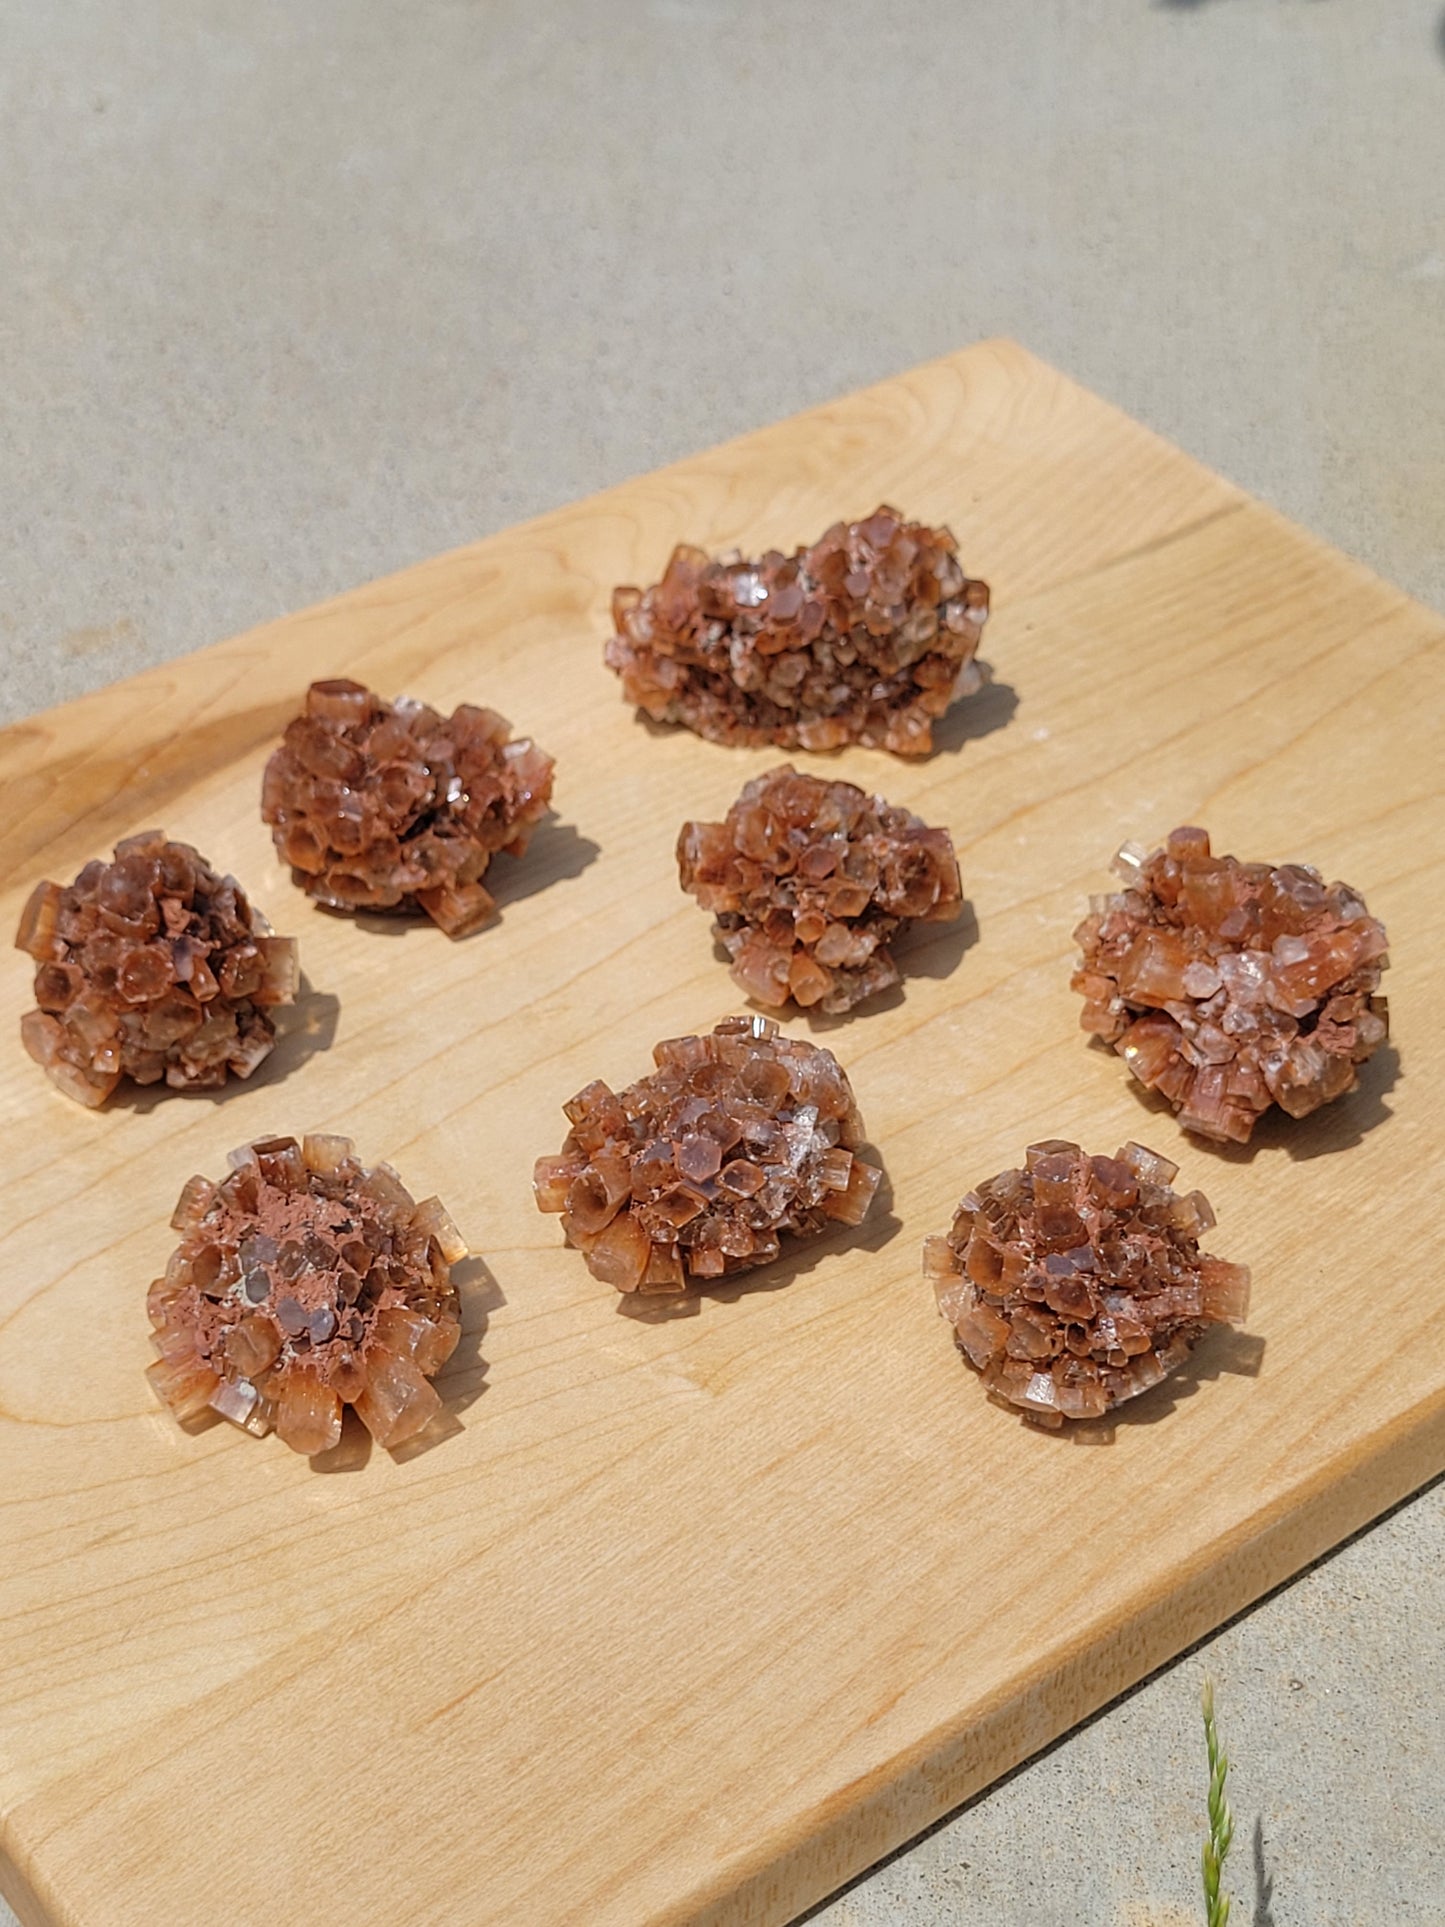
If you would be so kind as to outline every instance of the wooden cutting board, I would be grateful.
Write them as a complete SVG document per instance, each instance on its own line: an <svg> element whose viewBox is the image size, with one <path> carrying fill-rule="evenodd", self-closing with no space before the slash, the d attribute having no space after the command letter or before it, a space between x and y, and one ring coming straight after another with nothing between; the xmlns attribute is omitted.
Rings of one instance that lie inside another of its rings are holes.
<svg viewBox="0 0 1445 1927"><path fill-rule="evenodd" d="M38 876L65 879L124 834L159 822L241 877L281 931L298 933L310 991L274 1060L224 1099L143 1094L94 1115L56 1095L12 1041L0 1052L0 1430L3 1887L27 1924L263 1927L344 1917L356 1927L784 1922L1445 1466L1445 1352L1438 1333L1445 841L1439 792L1445 624L1010 344L988 343L19 725L2 737L4 927ZM561 1103L586 1080L640 1075L655 1039L710 1025L740 1001L672 867L678 823L717 814L770 758L643 727L600 662L611 585L656 578L674 541L786 547L883 500L958 530L965 566L993 583L992 687L954 712L924 764L861 751L795 761L872 786L953 830L972 916L914 942L904 994L816 1031L843 1059L890 1177L891 1205L772 1275L647 1321L593 1280L529 1197L532 1158L561 1143ZM467 1334L445 1377L453 1434L400 1464L379 1451L325 1471L225 1427L187 1437L149 1399L143 1293L175 1242L166 1222L182 1182L254 1135L336 1129L447 1202L478 1257L463 1270ZM1305 859L1363 889L1392 932L1394 1037L1348 1100L1227 1153L1190 1143L1078 1029L1069 935L1121 839L1153 840L1189 820L1242 856ZM1212 1334L1192 1366L1103 1433L1033 1433L984 1401L920 1280L919 1249L966 1188L1050 1134L1108 1152L1134 1136L1176 1158L1219 1211L1211 1249L1254 1268L1249 1335ZM362 928L312 909L277 866L256 808L262 763L310 677L341 672L435 702L490 702L558 757L557 816L520 867L498 862L501 922L456 946L428 927ZM30 974L18 954L4 970L0 1034L13 1041Z"/></svg>

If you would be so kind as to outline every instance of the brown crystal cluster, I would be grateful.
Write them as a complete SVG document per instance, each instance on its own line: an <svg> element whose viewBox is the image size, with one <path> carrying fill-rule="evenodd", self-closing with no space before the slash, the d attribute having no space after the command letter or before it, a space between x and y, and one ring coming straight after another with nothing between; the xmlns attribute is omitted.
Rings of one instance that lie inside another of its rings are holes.
<svg viewBox="0 0 1445 1927"><path fill-rule="evenodd" d="M271 1007L293 1002L300 978L295 939L275 937L233 878L218 875L197 851L155 829L117 843L113 862L90 861L67 888L48 881L37 884L22 914L15 945L36 960L34 991L37 1007L21 1018L22 1043L62 1091L90 1108L102 1105L123 1078L184 1088L218 1088L231 1075L247 1078L275 1046Z"/></svg>
<svg viewBox="0 0 1445 1927"><path fill-rule="evenodd" d="M1087 1156L1073 1142L1049 1141L1028 1147L1024 1170L1007 1170L963 1198L948 1234L926 1240L924 1263L942 1313L954 1328L957 1343L994 1397L1047 1427L1096 1416L1153 1386L1183 1362L1209 1323L1242 1321L1248 1306L1249 1270L1200 1253L1198 1239L1216 1220L1201 1192L1179 1196L1170 1188L1178 1167L1138 1144L1126 1144L1114 1158Z"/></svg>
<svg viewBox="0 0 1445 1927"><path fill-rule="evenodd" d="M453 938L469 935L491 917L495 902L480 881L496 851L521 856L533 829L547 812L552 790L554 762L529 739L511 739L508 721L491 710L463 703L448 717L411 698L389 703L349 679L312 683L303 714L292 720L264 772L262 814L299 887L328 907L345 911L424 911Z"/></svg>
<svg viewBox="0 0 1445 1927"><path fill-rule="evenodd" d="M727 1019L708 1034L660 1042L653 1051L656 1070L617 1094L601 1081L591 1083L563 1108L572 1126L560 1155L538 1159L533 1183L540 1210L560 1214L570 1241L582 1250L592 1275L624 1292L665 1293L769 1263L779 1255L781 1234L808 1238L835 1223L855 1225L866 1215L882 1173L854 1154L864 1132L848 1080L830 1050L779 1036L777 1024L761 1017Z"/></svg>
<svg viewBox="0 0 1445 1927"><path fill-rule="evenodd" d="M789 1001L839 1014L900 979L888 941L912 920L947 921L960 914L963 894L950 834L846 782L821 780L784 766L748 783L722 823L690 822L680 831L677 853L682 887L715 915L714 931L733 960L731 975L749 995L764 1006L781 1007Z"/></svg>
<svg viewBox="0 0 1445 1927"><path fill-rule="evenodd" d="M1127 888L1095 901L1075 933L1084 958L1071 983L1085 997L1081 1026L1114 1045L1140 1083L1168 1098L1186 1128L1210 1139L1245 1142L1271 1103L1300 1118L1356 1086L1357 1068L1387 1036L1387 1000L1375 994L1388 961L1386 932L1354 890L1300 864L1273 866L1213 856L1204 829L1177 828L1153 855L1126 844L1113 864Z"/></svg>
<svg viewBox="0 0 1445 1927"><path fill-rule="evenodd" d="M676 548L659 583L647 590L620 586L613 596L614 634L605 659L621 678L628 699L657 721L683 724L714 742L823 750L854 742L907 755L924 755L932 748L932 725L955 699L978 688L983 678L974 658L990 602L987 584L964 576L952 532L908 521L885 505L861 522L834 524L816 543L786 556L774 550L753 561L734 554L715 559L691 545Z"/></svg>
<svg viewBox="0 0 1445 1927"><path fill-rule="evenodd" d="M458 1301L449 1270L467 1250L437 1198L417 1204L388 1165L364 1169L344 1136L263 1139L230 1154L231 1173L218 1185L198 1176L187 1182L171 1221L183 1239L147 1298L159 1358L146 1372L156 1393L180 1421L201 1417L208 1408L259 1436L274 1428L284 1443L305 1455L326 1451L340 1439L343 1406L350 1403L380 1445L396 1447L422 1431L442 1404L430 1380L450 1356L460 1336Z"/></svg>

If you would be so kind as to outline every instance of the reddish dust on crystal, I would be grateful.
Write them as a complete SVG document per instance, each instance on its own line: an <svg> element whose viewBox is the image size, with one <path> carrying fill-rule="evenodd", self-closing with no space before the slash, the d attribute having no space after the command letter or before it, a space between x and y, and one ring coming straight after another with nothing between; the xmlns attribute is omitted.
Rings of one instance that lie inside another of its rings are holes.
<svg viewBox="0 0 1445 1927"><path fill-rule="evenodd" d="M345 1137L318 1134L260 1140L231 1153L231 1172L218 1184L198 1175L185 1185L171 1222L183 1239L147 1297L158 1361L147 1369L154 1390L180 1421L193 1421L211 1410L258 1435L274 1429L284 1443L307 1455L329 1450L340 1439L343 1407L351 1404L380 1445L393 1448L420 1434L442 1406L431 1380L450 1356L460 1336L460 1314L450 1270L467 1249L437 1198L417 1203L388 1164L363 1168Z"/></svg>

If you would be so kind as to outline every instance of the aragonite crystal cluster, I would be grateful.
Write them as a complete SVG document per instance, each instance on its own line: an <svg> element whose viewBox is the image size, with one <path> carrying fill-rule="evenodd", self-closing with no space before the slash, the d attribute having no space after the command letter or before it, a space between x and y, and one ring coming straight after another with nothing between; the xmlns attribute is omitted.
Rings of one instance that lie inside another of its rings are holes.
<svg viewBox="0 0 1445 1927"><path fill-rule="evenodd" d="M1188 826L1172 832L1164 848L1150 854L1126 844L1114 861L1126 889L1096 901L1075 934L1084 956L1072 984L1085 1000L1081 1025L1116 1047L1139 1082L1167 1098L1186 1128L1209 1139L1246 1142L1260 1116L1274 1103L1298 1119L1356 1086L1357 1068L1387 1036L1387 1001L1376 994L1388 960L1386 934L1356 891L1304 865L1251 863L1212 855L1207 832Z"/></svg>
<svg viewBox="0 0 1445 1927"><path fill-rule="evenodd" d="M295 939L276 937L233 878L219 875L195 849L154 829L117 843L113 862L91 861L65 888L50 881L37 884L22 915L15 945L35 959L35 1007L22 1018L24 1047L62 1091L89 1107L100 1107L124 1078L185 1088L212 1088L251 1074L275 1046L271 1008L293 1002L300 981Z"/></svg>
<svg viewBox="0 0 1445 1927"><path fill-rule="evenodd" d="M334 910L400 912L422 909L451 937L467 936L489 919L496 905L480 880L498 850L520 856L550 803L554 763L530 738L512 739L508 722L492 710L463 703L448 718L424 703L404 698L389 703L356 682L341 679L316 682L308 690L304 712L289 724L264 773L262 813L295 880L308 894Z"/></svg>
<svg viewBox="0 0 1445 1927"><path fill-rule="evenodd" d="M666 1293L764 1265L779 1256L781 1237L808 1238L836 1223L853 1225L863 1221L882 1174L855 1154L864 1133L848 1079L830 1050L780 1036L776 1024L762 1017L728 1019L707 1034L660 1042L654 1049L655 1071L617 1094L598 1080L563 1107L572 1127L560 1155L539 1158L533 1178L539 1209L561 1214L565 1231L596 1277L623 1292Z"/></svg>
<svg viewBox="0 0 1445 1927"><path fill-rule="evenodd" d="M950 835L846 782L822 780L784 766L748 783L722 823L690 822L683 827L677 848L681 885L715 916L714 930L732 959L732 977L757 1003L776 1008L790 1001L839 1014L900 979L888 941L912 920L947 921L963 907L959 873Z"/></svg>
<svg viewBox="0 0 1445 1927"><path fill-rule="evenodd" d="M388 1165L363 1168L344 1136L310 1135L259 1140L230 1154L231 1172L219 1185L199 1176L187 1182L171 1221L182 1241L147 1298L159 1360L147 1369L153 1388L180 1421L194 1420L210 1409L259 1436L274 1428L283 1442L304 1455L326 1451L340 1440L343 1406L350 1403L381 1446L398 1446L422 1432L442 1404L430 1381L452 1353L460 1335L458 1300L449 1269L467 1250L437 1198L417 1204Z"/></svg>
<svg viewBox="0 0 1445 1927"><path fill-rule="evenodd" d="M734 554L715 559L693 546L675 548L661 581L649 589L619 587L613 597L614 634L605 659L622 680L626 696L656 721L683 724L714 742L825 750L853 742L915 756L931 750L933 721L983 681L974 658L990 603L987 584L964 576L952 532L909 521L885 505L859 523L836 523L812 546L750 560Z"/></svg>
<svg viewBox="0 0 1445 1927"><path fill-rule="evenodd" d="M1126 1144L1114 1158L1087 1156L1072 1142L1048 1141L1028 1147L1024 1169L1005 1171L963 1198L948 1234L927 1240L924 1267L961 1349L995 1397L1046 1427L1097 1416L1155 1385L1182 1362L1210 1323L1242 1321L1248 1306L1249 1270L1200 1253L1199 1238L1216 1220L1201 1192L1180 1196L1171 1187L1178 1167L1138 1144Z"/></svg>

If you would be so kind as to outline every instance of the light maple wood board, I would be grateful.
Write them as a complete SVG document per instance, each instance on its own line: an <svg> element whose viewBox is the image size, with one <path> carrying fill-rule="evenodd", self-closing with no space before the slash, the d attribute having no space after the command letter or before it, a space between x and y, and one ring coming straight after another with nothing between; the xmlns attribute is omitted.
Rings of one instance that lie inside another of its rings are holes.
<svg viewBox="0 0 1445 1927"><path fill-rule="evenodd" d="M344 1917L356 1925L782 1923L1445 1465L1445 1357L1436 1335L1445 1107L1437 962L1445 936L1439 740L1445 624L1010 344L986 344L35 719L3 736L5 927L38 876L65 878L123 834L159 822L235 872L300 948L312 990L271 1064L225 1098L148 1095L88 1114L54 1093L13 1042L0 1055L0 1482L5 1887L27 1923L247 1927ZM891 1181L892 1207L760 1280L651 1323L629 1314L531 1206L531 1160L561 1143L561 1103L586 1080L640 1075L656 1038L707 1026L740 1003L671 859L680 820L716 814L770 760L641 726L600 662L611 585L655 578L673 542L787 546L885 499L959 531L965 565L993 583L992 688L953 712L934 758L912 766L869 751L795 761L876 787L953 830L973 915L912 944L904 994L816 1031L845 1062ZM166 1222L181 1183L253 1135L339 1129L449 1205L479 1258L463 1271L468 1335L443 1380L456 1428L429 1452L326 1471L223 1426L191 1438L150 1404L143 1294L174 1242ZM1069 934L1122 838L1154 839L1190 820L1245 857L1302 858L1361 887L1392 933L1394 1037L1353 1096L1238 1153L1192 1145L1078 1029ZM1048 1134L1109 1152L1132 1135L1177 1158L1219 1211L1211 1249L1254 1268L1250 1336L1211 1335L1193 1366L1088 1445L1028 1430L985 1402L920 1281L919 1248L967 1188ZM438 702L489 701L558 756L557 816L522 865L499 864L501 921L459 946L427 927L362 928L312 909L278 868L256 809L262 761L311 676L343 672ZM13 1040L29 973L19 955L4 969L0 1035Z"/></svg>

